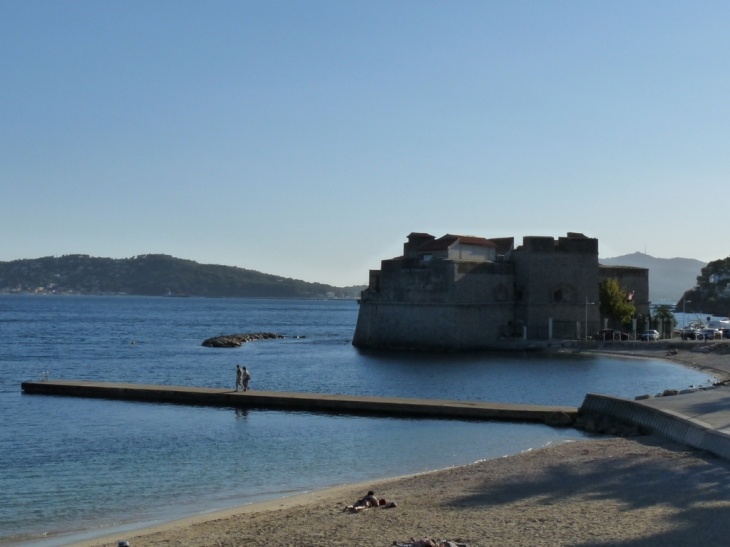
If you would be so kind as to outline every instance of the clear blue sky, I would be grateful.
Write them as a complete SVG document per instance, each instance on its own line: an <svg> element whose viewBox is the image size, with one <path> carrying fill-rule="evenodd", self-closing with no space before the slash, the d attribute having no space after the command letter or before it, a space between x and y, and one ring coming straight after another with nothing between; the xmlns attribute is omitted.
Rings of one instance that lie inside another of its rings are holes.
<svg viewBox="0 0 730 547"><path fill-rule="evenodd" d="M363 284L381 259L398 255L410 231L490 236L563 235L574 230L598 238L602 258L645 250L653 256L715 260L730 255L727 227L730 208L730 2L581 2L277 1L245 2L125 1L121 2L0 0L0 261L77 253L120 258L153 252L337 285Z"/></svg>

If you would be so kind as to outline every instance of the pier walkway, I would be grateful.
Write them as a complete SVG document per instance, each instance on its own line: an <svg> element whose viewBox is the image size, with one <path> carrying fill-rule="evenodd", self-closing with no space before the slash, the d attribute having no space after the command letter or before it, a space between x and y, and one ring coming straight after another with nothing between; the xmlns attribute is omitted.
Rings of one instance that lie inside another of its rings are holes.
<svg viewBox="0 0 730 547"><path fill-rule="evenodd" d="M592 394L587 395L580 410L584 414L597 414L609 416L622 422L640 426L649 432L692 447L708 451L730 460L730 387L715 387L690 393L650 398L636 401L602 395Z"/></svg>
<svg viewBox="0 0 730 547"><path fill-rule="evenodd" d="M343 414L375 414L392 416L478 420L497 420L546 423L550 425L570 425L577 415L578 407L512 404L504 403L382 397L257 391L238 392L228 389L83 381L54 380L52 381L22 382L22 390L28 394L67 396L195 405L243 408L258 408Z"/></svg>
<svg viewBox="0 0 730 547"><path fill-rule="evenodd" d="M504 403L384 397L260 391L236 392L229 389L61 380L22 382L22 390L27 394L65 396L237 408L254 408L328 413L473 420L495 420L545 423L551 425L570 425L579 414L600 414L628 424L641 426L646 431L695 448L706 450L726 459L730 459L730 387L716 387L685 394L650 398L638 401L597 394L588 394L581 407L530 405Z"/></svg>

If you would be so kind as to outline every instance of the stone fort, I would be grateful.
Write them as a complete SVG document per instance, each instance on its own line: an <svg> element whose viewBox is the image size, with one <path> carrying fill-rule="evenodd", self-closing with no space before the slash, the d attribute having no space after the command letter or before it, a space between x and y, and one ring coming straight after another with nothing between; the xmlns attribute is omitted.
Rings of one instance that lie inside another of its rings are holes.
<svg viewBox="0 0 730 547"><path fill-rule="evenodd" d="M566 237L525 236L519 247L514 248L514 238L486 238L446 234L438 239L428 233L410 233L402 256L382 261L380 270L370 270L369 287L362 292L353 345L366 348L464 350L500 347L500 341L511 339L543 340L579 339L596 333L607 324L599 315L599 283L610 278L617 279L625 291L633 297L638 314L649 314L648 268L604 266L598 262L598 240L579 233L568 233Z"/></svg>

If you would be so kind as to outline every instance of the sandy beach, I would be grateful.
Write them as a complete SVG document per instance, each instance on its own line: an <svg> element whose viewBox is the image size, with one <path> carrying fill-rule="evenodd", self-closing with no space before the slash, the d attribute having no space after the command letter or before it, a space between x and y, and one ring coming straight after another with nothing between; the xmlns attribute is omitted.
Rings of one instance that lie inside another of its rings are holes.
<svg viewBox="0 0 730 547"><path fill-rule="evenodd" d="M124 537L109 537L78 543L76 547L114 547L119 539L129 540L131 547L348 546L387 546L416 537L451 540L474 547L491 546L567 546L640 545L644 546L727 545L730 537L730 462L656 437L641 436L624 439L598 437L594 440L568 443L512 456L414 476L332 488L298 496L249 505L226 511L187 519L131 533ZM666 359L710 373L722 380L730 379L730 356L728 344L691 345L669 359L662 343L594 351L636 358ZM380 497L397 502L397 508L374 508L356 514L342 511L371 489Z"/></svg>
<svg viewBox="0 0 730 547"><path fill-rule="evenodd" d="M450 539L473 546L598 545L727 545L730 523L730 462L648 436L629 439L605 439L570 443L513 456L379 483L345 486L296 497L248 506L220 514L179 521L117 539L128 539L132 547L173 546L200 547L277 546L384 546L407 541L411 536ZM355 514L342 511L370 488L378 495L397 502L397 508L374 508ZM114 546L116 542L99 540L78 544Z"/></svg>

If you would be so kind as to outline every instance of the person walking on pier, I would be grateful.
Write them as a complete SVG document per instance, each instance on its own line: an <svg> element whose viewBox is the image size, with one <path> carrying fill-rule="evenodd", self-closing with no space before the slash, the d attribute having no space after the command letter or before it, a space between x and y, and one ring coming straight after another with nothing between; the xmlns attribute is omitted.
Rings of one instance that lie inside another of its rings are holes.
<svg viewBox="0 0 730 547"><path fill-rule="evenodd" d="M243 371L245 370L245 366L243 370L242 370L240 366L241 365L237 365L236 374L236 382L235 391L238 391L239 386L241 387L244 392L245 388L243 382Z"/></svg>
<svg viewBox="0 0 730 547"><path fill-rule="evenodd" d="M242 388L243 386L243 391L248 391L249 389L249 382L251 378L251 376L245 366L244 366L242 370L242 382L243 380Z"/></svg>

